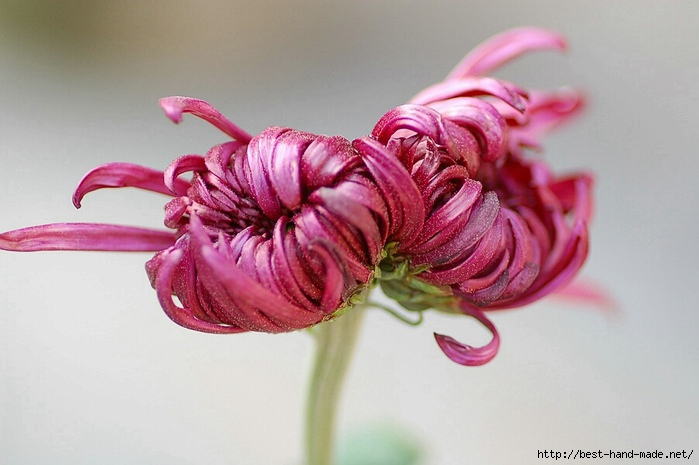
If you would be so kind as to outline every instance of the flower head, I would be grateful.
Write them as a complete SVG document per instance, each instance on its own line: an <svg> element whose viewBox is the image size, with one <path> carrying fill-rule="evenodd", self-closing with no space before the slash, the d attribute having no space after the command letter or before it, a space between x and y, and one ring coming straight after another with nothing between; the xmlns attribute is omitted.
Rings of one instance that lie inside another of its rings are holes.
<svg viewBox="0 0 699 465"><path fill-rule="evenodd" d="M494 356L498 342L497 332L482 311L521 306L538 299L561 287L580 269L588 250L587 224L591 211L591 178L587 173L557 178L543 161L528 159L523 152L524 147L538 147L540 137L581 108L582 99L576 92L566 91L528 93L513 84L480 75L527 51L545 48L562 49L566 43L556 34L535 29L520 29L503 34L482 45L466 57L446 80L421 92L408 104L388 112L377 124L372 133L405 167L421 193L426 215L420 234L412 242L399 244L395 253L409 261L411 278L433 286L442 299L452 295L458 298L458 306L437 306L445 311L459 311L475 317L493 333L493 342L484 348L475 349L438 334L437 341L451 359L463 364L481 364ZM415 310L411 281L384 284L384 290L397 300L412 299L405 307Z"/></svg>
<svg viewBox="0 0 699 465"><path fill-rule="evenodd" d="M128 163L110 163L90 171L79 184L72 199L78 209L85 194L104 187L135 187L171 196L165 208L165 232L110 224L66 223L38 226L0 234L0 248L10 250L85 250L156 251L145 268L163 309L172 320L186 328L213 333L293 331L335 318L379 283L386 294L409 310L422 312L428 308L473 316L494 334L491 343L477 349L438 334L437 343L452 360L467 365L481 365L494 357L499 347L499 333L483 312L525 305L560 288L580 269L588 250L587 224L591 211L591 176L584 174L557 177L540 159L530 158L525 149L539 147L541 136L579 110L583 99L573 90L534 92L483 75L528 51L566 47L560 35L536 29L518 29L501 35L475 49L441 82L417 94L410 103L391 110L380 119L369 136L350 141L340 136L324 136L273 126L252 137L204 101L182 97L162 98L161 105L168 117L178 124L186 112L203 119L227 134L231 139L210 149L206 155L185 155L174 161L164 172Z"/></svg>

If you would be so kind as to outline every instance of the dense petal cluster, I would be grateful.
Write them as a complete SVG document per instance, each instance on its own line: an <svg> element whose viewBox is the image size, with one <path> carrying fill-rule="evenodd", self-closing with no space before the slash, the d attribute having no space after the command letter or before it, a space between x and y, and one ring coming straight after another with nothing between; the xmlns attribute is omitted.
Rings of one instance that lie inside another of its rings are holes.
<svg viewBox="0 0 699 465"><path fill-rule="evenodd" d="M165 182L172 190L178 175L192 171L192 180L185 194L174 199L166 206L166 225L177 230L178 239L174 246L159 253L147 264L148 273L164 307L173 320L193 329L224 332L244 330L276 332L305 328L332 317L352 295L367 287L384 245L389 238L400 241L415 234L417 222L396 221L392 212L411 213L415 206L408 203L412 196L395 197L401 178L391 171L391 164L369 152L361 156L349 140L339 136L328 137L273 126L254 137L225 143L212 148L206 157L186 156L176 161L165 171ZM161 102L175 120L192 105L190 100L166 99ZM185 308L177 307L171 300L171 293L178 297Z"/></svg>
<svg viewBox="0 0 699 465"><path fill-rule="evenodd" d="M522 306L546 295L568 282L585 261L588 247L587 225L591 212L591 176L583 174L557 178L543 161L526 159L522 148L538 146L540 137L581 108L581 96L571 91L537 92L530 95L511 83L480 76L524 52L544 48L562 49L565 44L561 36L542 30L520 29L496 37L468 55L446 80L418 94L410 104L394 109L382 117L372 132L407 169L422 195L427 218L415 242L400 245L397 254L408 257L417 278L435 286L447 286L461 301L459 310L477 318L492 331L496 344L498 335L481 311ZM467 364L481 364L483 352L494 355L489 347L478 349L462 346L461 355L451 354L452 359ZM456 341L437 335L441 347L458 347ZM393 296L401 298L394 288Z"/></svg>
<svg viewBox="0 0 699 465"><path fill-rule="evenodd" d="M532 50L565 48L560 35L536 29L519 29L502 34L472 51L443 81L419 93L409 103L385 113L369 136L350 141L343 137L319 135L273 126L252 137L203 100L180 97L165 98L160 103L169 119L179 123L186 112L203 119L224 132L231 139L210 149L206 155L185 155L174 161L164 172L128 163L111 163L92 170L81 181L72 200L77 208L86 193L105 187L136 187L172 196L165 208L165 231L91 223L43 225L0 234L0 248L11 250L121 250L158 252L145 266L163 309L174 322L191 329L217 333L252 331L276 333L305 328L336 317L362 298L376 284L408 310L420 312L428 308L473 316L494 334L491 343L477 349L438 334L437 343L452 360L467 365L483 365L498 353L499 335L484 311L521 306L558 289L580 269L588 250L587 224L591 211L591 176L582 174L557 178L540 159L529 158L524 149L539 147L541 136L579 110L582 98L573 91L528 92L511 83L484 76L502 64Z"/></svg>

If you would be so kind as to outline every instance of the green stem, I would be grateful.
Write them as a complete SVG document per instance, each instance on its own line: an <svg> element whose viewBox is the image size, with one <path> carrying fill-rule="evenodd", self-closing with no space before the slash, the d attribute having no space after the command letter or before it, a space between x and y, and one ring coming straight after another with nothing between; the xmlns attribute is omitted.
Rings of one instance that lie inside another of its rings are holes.
<svg viewBox="0 0 699 465"><path fill-rule="evenodd" d="M335 320L317 325L313 332L317 342L316 353L307 403L306 432L306 465L333 465L333 447L335 415L342 386L351 358L364 313L364 307L357 305Z"/></svg>

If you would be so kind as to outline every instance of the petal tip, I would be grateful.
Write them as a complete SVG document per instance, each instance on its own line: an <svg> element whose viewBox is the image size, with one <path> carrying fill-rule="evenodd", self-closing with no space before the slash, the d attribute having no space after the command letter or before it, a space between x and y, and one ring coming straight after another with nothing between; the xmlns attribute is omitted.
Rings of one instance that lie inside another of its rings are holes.
<svg viewBox="0 0 699 465"><path fill-rule="evenodd" d="M178 124L182 121L183 109L182 101L182 97L173 97L168 97L159 99L159 104L162 109L167 117L176 124Z"/></svg>

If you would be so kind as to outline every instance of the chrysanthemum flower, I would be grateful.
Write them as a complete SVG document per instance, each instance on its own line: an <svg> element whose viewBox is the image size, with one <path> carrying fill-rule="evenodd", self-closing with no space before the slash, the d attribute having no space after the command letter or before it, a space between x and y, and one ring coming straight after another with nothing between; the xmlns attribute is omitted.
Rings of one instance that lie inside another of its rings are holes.
<svg viewBox="0 0 699 465"><path fill-rule="evenodd" d="M419 310L434 306L435 299L448 302L451 295L458 297L458 305L437 305L438 309L463 312L480 320L493 334L493 342L482 348L472 348L445 336L436 335L439 344L448 356L459 363L474 365L485 363L495 355L500 337L482 311L522 306L549 294L568 282L581 267L588 250L587 224L591 210L591 177L586 174L556 177L543 161L525 158L522 148L539 146L539 137L579 109L582 99L573 91L527 93L511 83L480 76L525 52L540 49L562 49L566 44L559 35L536 29L519 29L496 37L467 55L445 81L421 92L408 104L388 112L378 123L371 134L406 167L422 196L426 214L424 226L414 241L399 244L393 254L409 262L406 279L383 282L384 291L410 309ZM432 286L428 295L417 293L416 280Z"/></svg>
<svg viewBox="0 0 699 465"><path fill-rule="evenodd" d="M145 267L167 316L180 325L200 331L220 333L247 331L280 332L304 328L333 317L353 302L353 298L368 285L387 241L408 242L414 238L423 219L422 204L414 201L419 194L397 160L369 151L362 156L349 140L339 136L328 137L272 126L253 138L203 101L180 97L163 98L161 105L169 118L178 123L185 112L201 117L226 133L233 140L213 147L206 156L184 155L163 172L131 164L114 163L95 168L82 179L74 194L74 203L78 208L84 195L99 188L131 186L174 196L166 206L165 225L173 230L169 232L102 224L50 224L0 234L0 248L19 251L48 250L81 250L158 251ZM179 176L192 172L191 180L185 181Z"/></svg>
<svg viewBox="0 0 699 465"><path fill-rule="evenodd" d="M525 148L538 148L541 136L581 108L581 97L573 91L528 92L511 83L483 76L504 63L530 50L565 48L565 43L559 35L536 29L519 29L498 36L467 55L446 80L419 93L410 103L386 112L369 135L351 142L340 136L329 137L273 126L252 137L204 101L181 97L164 98L160 103L169 119L179 122L185 112L203 118L232 139L210 149L206 156L184 155L163 172L127 163L112 163L94 169L81 180L73 199L77 208L86 193L105 187L135 187L169 195L165 218L166 231L102 224L57 224L38 226L0 234L0 248L10 250L106 250L158 252L145 266L163 309L172 320L189 329L216 333L293 331L332 319L363 298L372 285L380 284L385 293L410 310L421 311L430 308L474 316L494 334L491 343L476 349L439 334L436 342L453 361L468 365L483 365L498 353L499 335L483 311L523 306L554 291L571 279L584 262L588 249L587 226L591 209L591 176L583 174L557 178L542 160L527 158Z"/></svg>

